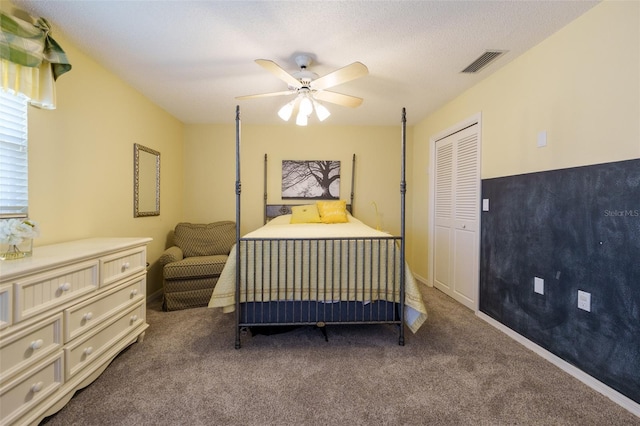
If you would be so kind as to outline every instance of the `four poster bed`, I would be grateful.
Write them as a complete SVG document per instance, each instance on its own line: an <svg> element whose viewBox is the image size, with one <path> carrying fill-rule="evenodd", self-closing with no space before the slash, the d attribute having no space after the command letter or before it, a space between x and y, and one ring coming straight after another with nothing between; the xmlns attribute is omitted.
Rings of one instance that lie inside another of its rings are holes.
<svg viewBox="0 0 640 426"><path fill-rule="evenodd" d="M240 109L236 108L236 242L212 294L209 307L222 308L224 312L235 312L236 326L236 348L240 348L242 329L263 326L315 325L323 328L326 324L397 324L399 331L399 344L404 346L404 323L415 333L427 317L421 294L405 261L405 137L406 118L404 108L402 112L402 170L400 190L401 194L401 236L395 236L373 229L351 215L353 204L353 172L352 178L351 204L347 205L346 201L319 201L313 204L295 205L267 205L266 182L266 154L265 169L264 226L241 237L240 232Z"/></svg>

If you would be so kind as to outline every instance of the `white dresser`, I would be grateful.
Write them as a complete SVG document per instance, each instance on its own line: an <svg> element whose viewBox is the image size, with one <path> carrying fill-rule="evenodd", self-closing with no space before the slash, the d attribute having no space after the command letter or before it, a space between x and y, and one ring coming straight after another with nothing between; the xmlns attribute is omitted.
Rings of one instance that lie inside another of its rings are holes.
<svg viewBox="0 0 640 426"><path fill-rule="evenodd" d="M9 261L0 261L0 425L19 424L36 424L43 418L60 410L71 398L76 391L94 381L123 349L137 340L142 341L146 327L146 247L151 238L95 238L33 248L33 257Z"/></svg>

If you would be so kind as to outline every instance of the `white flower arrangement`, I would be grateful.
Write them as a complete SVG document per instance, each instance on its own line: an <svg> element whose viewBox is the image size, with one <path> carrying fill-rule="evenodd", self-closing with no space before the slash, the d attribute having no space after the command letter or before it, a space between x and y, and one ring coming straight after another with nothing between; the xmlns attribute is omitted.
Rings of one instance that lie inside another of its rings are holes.
<svg viewBox="0 0 640 426"><path fill-rule="evenodd" d="M11 246L16 246L28 239L32 239L38 237L40 233L40 229L37 223L30 219L9 219L0 221L0 243L4 244L8 244Z"/></svg>

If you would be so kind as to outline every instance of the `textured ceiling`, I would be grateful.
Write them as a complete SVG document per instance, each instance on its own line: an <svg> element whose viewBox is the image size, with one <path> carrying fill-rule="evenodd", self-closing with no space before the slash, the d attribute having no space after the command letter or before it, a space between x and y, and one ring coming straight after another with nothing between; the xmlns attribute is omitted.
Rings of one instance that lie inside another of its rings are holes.
<svg viewBox="0 0 640 426"><path fill-rule="evenodd" d="M293 57L299 52L311 53L315 60L310 69L321 76L355 61L365 63L370 75L330 89L335 91L364 98L363 105L354 109L325 103L332 113L326 124L389 125L399 123L401 107L407 107L408 124L413 124L557 31L595 5L597 1L216 1L110 1L12 0L16 7L47 19L80 49L144 94L151 100L185 123L232 123L235 117L235 105L240 104L244 123L282 123L275 113L290 98L278 97L236 101L235 96L286 90L287 85L253 62L258 58L271 59L290 72L298 70ZM508 50L506 54L477 74L460 74L463 69L488 49ZM309 125L317 125L317 120L312 118Z"/></svg>

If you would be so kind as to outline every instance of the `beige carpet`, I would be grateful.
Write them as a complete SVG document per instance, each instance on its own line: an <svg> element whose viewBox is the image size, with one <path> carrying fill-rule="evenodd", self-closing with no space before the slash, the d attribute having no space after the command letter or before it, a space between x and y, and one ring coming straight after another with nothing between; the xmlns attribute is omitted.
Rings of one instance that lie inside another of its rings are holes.
<svg viewBox="0 0 640 426"><path fill-rule="evenodd" d="M279 335L244 337L241 350L234 349L233 316L206 308L162 313L159 302L148 307L149 330L143 343L134 344L117 358L97 381L77 394L64 409L44 422L49 425L420 425L640 425L640 419L549 363L476 317L473 313L433 288L423 288L430 317L417 334L407 333L405 347L397 345L397 329L392 326L328 326L328 343L314 327L304 327Z"/></svg>

